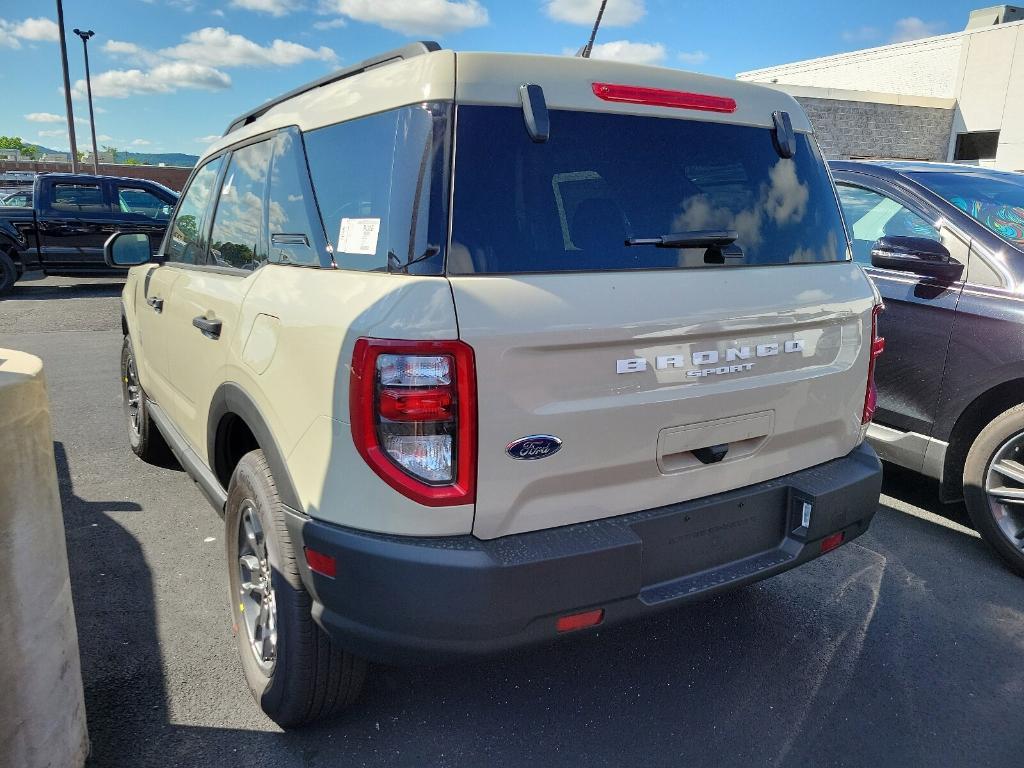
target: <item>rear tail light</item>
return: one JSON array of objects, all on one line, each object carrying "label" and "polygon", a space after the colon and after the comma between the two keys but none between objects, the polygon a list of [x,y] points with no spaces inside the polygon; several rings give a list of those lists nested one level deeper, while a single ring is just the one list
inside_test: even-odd
[{"label": "rear tail light", "polygon": [[874,377],[876,360],[883,353],[885,346],[885,339],[879,335],[878,326],[878,317],[884,309],[884,304],[877,304],[873,307],[871,321],[871,332],[870,353],[866,391],[862,415],[862,425],[866,425],[872,420],[877,404],[877,389]]},{"label": "rear tail light", "polygon": [[592,91],[598,98],[607,101],[725,113],[732,113],[736,111],[737,105],[734,99],[721,96],[645,87],[597,82],[593,82]]},{"label": "rear tail light", "polygon": [[472,503],[475,497],[476,443],[476,399],[473,349],[461,341],[406,341],[362,338],[356,341],[353,357],[350,390],[351,427],[356,448],[371,468],[389,485],[419,503],[434,506]]}]

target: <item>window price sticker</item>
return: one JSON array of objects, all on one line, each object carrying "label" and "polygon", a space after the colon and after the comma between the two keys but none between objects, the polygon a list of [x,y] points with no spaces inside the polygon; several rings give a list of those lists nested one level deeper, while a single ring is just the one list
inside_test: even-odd
[{"label": "window price sticker", "polygon": [[344,253],[366,255],[372,255],[376,254],[380,223],[380,218],[341,218],[338,240],[338,250]]}]

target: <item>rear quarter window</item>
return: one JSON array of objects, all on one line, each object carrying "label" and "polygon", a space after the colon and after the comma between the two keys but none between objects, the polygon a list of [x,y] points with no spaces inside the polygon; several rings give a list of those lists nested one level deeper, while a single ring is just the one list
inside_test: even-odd
[{"label": "rear quarter window", "polygon": [[515,108],[465,105],[458,108],[451,248],[446,269],[452,274],[631,270],[706,267],[722,259],[704,248],[661,248],[625,245],[628,238],[651,238],[683,231],[734,230],[738,238],[727,250],[726,264],[761,265],[839,261],[848,259],[846,238],[832,185],[814,142],[806,135],[798,133],[796,157],[787,160],[776,154],[769,129],[680,119],[552,110],[550,139],[544,143],[532,143],[524,128],[521,110]]}]

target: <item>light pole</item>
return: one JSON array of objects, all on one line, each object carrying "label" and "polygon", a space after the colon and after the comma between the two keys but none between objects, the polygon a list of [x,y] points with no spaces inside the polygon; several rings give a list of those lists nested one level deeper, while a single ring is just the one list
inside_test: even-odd
[{"label": "light pole", "polygon": [[62,0],[56,0],[61,54],[67,119],[71,166],[73,174],[78,172],[78,162],[70,83],[68,69],[65,33],[63,15]]},{"label": "light pole", "polygon": [[84,52],[86,80],[92,143],[94,174],[99,175],[98,153],[92,99],[88,52],[88,41],[94,34],[93,30],[83,31],[76,28],[72,31],[82,39]]}]

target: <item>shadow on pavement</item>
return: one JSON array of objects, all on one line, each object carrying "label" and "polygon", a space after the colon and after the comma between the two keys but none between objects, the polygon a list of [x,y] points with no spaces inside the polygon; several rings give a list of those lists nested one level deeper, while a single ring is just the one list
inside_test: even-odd
[{"label": "shadow on pavement", "polygon": [[[154,621],[152,578],[135,539],[109,519],[108,511],[138,509],[132,504],[87,502],[74,495],[65,458],[58,458],[75,592],[84,651],[102,657],[85,691],[95,747],[91,765],[172,766],[522,766],[877,765],[932,764],[1019,765],[1022,723],[1018,705],[1024,686],[1024,665],[1004,662],[1024,652],[1024,615],[1019,581],[1006,573],[975,536],[882,506],[870,534],[814,563],[758,585],[626,625],[487,660],[436,668],[376,668],[362,701],[342,720],[291,734],[173,724]],[[78,532],[93,525],[105,527],[103,550],[86,552],[78,545]],[[103,647],[89,641],[91,632],[137,647],[129,662],[116,644]],[[919,490],[897,477],[887,483],[887,494],[913,497]],[[117,570],[119,579],[105,584],[103,574]],[[119,620],[117,628],[91,625]]]}]

